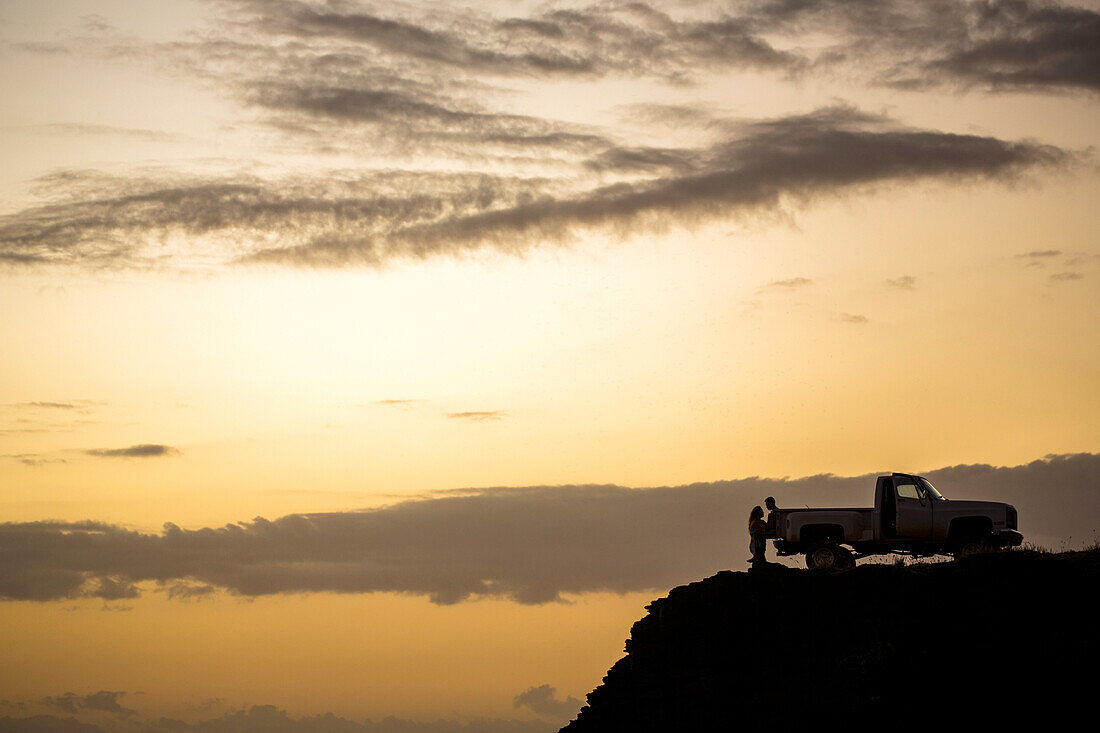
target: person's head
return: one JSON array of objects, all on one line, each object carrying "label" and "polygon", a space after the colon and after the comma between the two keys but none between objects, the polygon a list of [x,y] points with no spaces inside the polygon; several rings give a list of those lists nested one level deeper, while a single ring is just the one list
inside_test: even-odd
[{"label": "person's head", "polygon": [[770,496],[765,499],[765,505],[769,511],[777,509],[775,499]]},{"label": "person's head", "polygon": [[750,523],[754,521],[762,518],[764,513],[763,509],[758,505],[753,508],[750,513],[749,521]]}]

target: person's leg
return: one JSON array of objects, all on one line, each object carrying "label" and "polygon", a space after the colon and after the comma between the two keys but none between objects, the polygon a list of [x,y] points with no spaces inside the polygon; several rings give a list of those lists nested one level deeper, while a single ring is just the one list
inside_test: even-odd
[{"label": "person's leg", "polygon": [[754,557],[761,564],[766,564],[766,540],[764,536],[758,535],[756,539]]}]

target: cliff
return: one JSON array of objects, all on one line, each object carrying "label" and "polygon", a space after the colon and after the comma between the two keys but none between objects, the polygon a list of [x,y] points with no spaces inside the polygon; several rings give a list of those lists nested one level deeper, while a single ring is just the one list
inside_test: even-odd
[{"label": "cliff", "polygon": [[624,657],[614,664],[575,719],[562,731],[713,731],[762,726],[775,729],[861,721],[873,728],[984,721],[998,727],[1018,724],[1024,714],[1040,714],[1052,722],[1093,706],[1098,674],[1096,663],[1100,550],[1057,554],[1022,551],[972,556],[956,562],[901,565],[870,564],[839,572],[802,571],[775,565],[749,572],[727,572],[678,588],[647,606],[648,614],[632,626]]}]

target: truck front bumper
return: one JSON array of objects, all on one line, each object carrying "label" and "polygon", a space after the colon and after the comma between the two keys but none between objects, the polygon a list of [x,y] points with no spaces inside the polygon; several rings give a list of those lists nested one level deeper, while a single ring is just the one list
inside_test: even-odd
[{"label": "truck front bumper", "polygon": [[1010,547],[1016,547],[1021,545],[1023,540],[1023,536],[1019,531],[1006,529],[1001,531],[998,535],[995,535],[995,542],[1001,546]]}]

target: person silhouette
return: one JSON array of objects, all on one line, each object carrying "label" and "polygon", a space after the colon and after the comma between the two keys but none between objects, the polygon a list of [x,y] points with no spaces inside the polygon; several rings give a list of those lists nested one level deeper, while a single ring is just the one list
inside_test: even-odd
[{"label": "person silhouette", "polygon": [[766,548],[766,524],[763,518],[764,513],[762,508],[758,505],[751,510],[748,523],[750,538],[749,548],[752,555],[748,562],[752,563],[753,567],[758,567],[766,564],[765,552]]},{"label": "person silhouette", "polygon": [[765,506],[768,511],[766,522],[766,538],[777,538],[777,526],[778,508],[775,499],[770,496],[765,499]]}]

